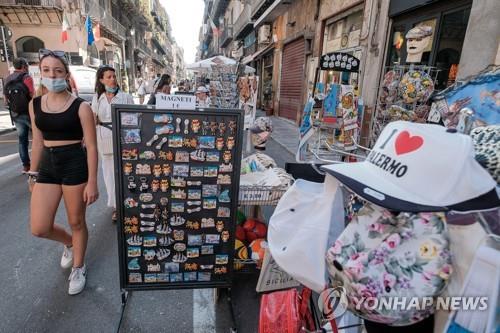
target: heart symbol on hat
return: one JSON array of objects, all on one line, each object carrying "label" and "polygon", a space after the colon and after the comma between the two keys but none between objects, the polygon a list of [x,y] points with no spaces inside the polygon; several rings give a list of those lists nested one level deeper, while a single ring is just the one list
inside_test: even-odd
[{"label": "heart symbol on hat", "polygon": [[405,154],[414,151],[418,149],[422,146],[424,141],[422,137],[418,136],[411,136],[408,131],[403,131],[397,137],[395,142],[395,146],[396,154],[399,155]]}]

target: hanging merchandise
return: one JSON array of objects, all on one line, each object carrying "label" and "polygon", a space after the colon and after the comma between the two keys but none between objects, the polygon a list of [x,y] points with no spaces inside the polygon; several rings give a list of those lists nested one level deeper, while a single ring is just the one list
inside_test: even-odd
[{"label": "hanging merchandise", "polygon": [[401,309],[381,308],[373,308],[368,303],[358,304],[352,300],[360,300],[367,296],[379,299],[404,295],[409,303],[412,297],[435,297],[443,291],[452,272],[451,259],[446,228],[446,221],[443,213],[422,213],[418,214],[402,213],[395,215],[384,209],[368,203],[353,216],[354,218],[327,252],[327,266],[334,283],[338,282],[345,289],[350,300],[349,310],[365,319],[394,326],[410,325],[425,319],[433,313],[434,307],[432,303],[413,308],[409,306]]},{"label": "hanging merchandise", "polygon": [[299,145],[297,150],[295,160],[299,162],[306,160],[308,146],[308,142],[314,135],[317,129],[313,125],[312,112],[315,101],[311,96],[308,100],[304,108],[302,121],[299,130]]},{"label": "hanging merchandise", "polygon": [[347,53],[337,52],[329,53],[321,56],[321,60],[320,62],[322,70],[331,70],[345,72],[359,72],[359,67],[360,63],[359,59]]},{"label": "hanging merchandise", "polygon": [[500,96],[500,69],[497,67],[490,71],[477,75],[461,85],[458,84],[447,89],[434,98],[431,114],[429,116],[429,121],[437,123],[442,120],[445,126],[451,128],[456,128],[459,124],[461,116],[461,111],[466,108],[472,111],[472,117],[473,127],[488,125],[494,125],[500,123],[500,110],[499,106]]},{"label": "hanging merchandise", "polygon": [[301,323],[299,309],[300,305],[299,297],[296,289],[288,289],[290,290],[278,291],[263,295],[261,299],[259,322],[259,333],[270,333],[283,332],[298,333],[301,327]]},{"label": "hanging merchandise", "polygon": [[355,104],[354,87],[349,85],[341,85],[341,95],[339,106],[342,122],[341,133],[339,141],[342,145],[345,150],[350,151],[356,149],[355,142],[357,139],[358,120],[357,107]]},{"label": "hanging merchandise", "polygon": [[[268,236],[270,251],[277,264],[295,279],[309,288],[319,293],[323,290],[327,284],[324,255],[327,249],[328,242],[333,242],[343,229],[344,225],[343,204],[343,197],[337,180],[328,175],[323,184],[311,182],[300,179],[295,182],[283,196],[270,219]],[[314,212],[314,218],[311,218],[311,212]]]},{"label": "hanging merchandise", "polygon": [[399,89],[401,93],[404,103],[409,104],[416,102],[426,102],[434,91],[434,82],[426,72],[422,71],[411,70],[404,74],[399,84]]},{"label": "hanging merchandise", "polygon": [[474,142],[475,157],[481,166],[487,170],[497,183],[500,183],[500,125],[490,125],[492,126],[478,127],[471,132],[471,136]]},{"label": "hanging merchandise", "polygon": [[337,119],[337,114],[338,98],[340,87],[341,86],[337,84],[333,84],[330,86],[330,90],[324,101],[323,117],[322,118],[324,123],[336,123]]},{"label": "hanging merchandise", "polygon": [[448,130],[442,126],[398,121],[387,124],[366,161],[356,163],[328,165],[321,168],[330,173],[358,195],[378,205],[395,211],[412,212],[429,212],[453,210],[460,211],[474,211],[492,209],[500,206],[500,200],[495,189],[496,183],[474,158],[473,143],[471,137]]},{"label": "hanging merchandise", "polygon": [[427,102],[434,92],[434,86],[439,72],[435,67],[411,65],[398,65],[387,68],[380,86],[374,118],[372,117],[370,128],[370,145],[372,145],[386,125],[391,122],[401,120],[421,123],[425,123],[430,113],[431,109]]},{"label": "hanging merchandise", "polygon": [[252,126],[256,116],[257,102],[259,81],[259,77],[254,75],[250,76],[248,75],[242,76],[238,79],[237,86],[239,93],[239,108],[244,110],[244,128],[247,129]]},{"label": "hanging merchandise", "polygon": [[237,107],[239,103],[239,99],[237,91],[238,65],[228,65],[222,63],[218,64],[211,65],[211,70],[208,75],[210,82],[210,95],[211,107],[218,108],[233,108]]},{"label": "hanging merchandise", "polygon": [[[234,246],[242,139],[242,113],[238,110],[211,111],[183,110],[152,110],[142,106],[113,106],[113,133],[116,140],[114,150],[123,152],[115,155],[118,202],[126,203],[118,207],[119,225],[118,231],[120,262],[120,287],[126,290],[228,287],[232,281]],[[202,129],[198,128],[193,124],[203,124]]]}]

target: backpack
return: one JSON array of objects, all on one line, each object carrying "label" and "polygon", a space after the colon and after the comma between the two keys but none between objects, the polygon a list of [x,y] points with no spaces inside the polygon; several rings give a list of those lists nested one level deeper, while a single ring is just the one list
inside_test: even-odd
[{"label": "backpack", "polygon": [[29,107],[29,103],[31,99],[28,88],[26,86],[23,81],[27,74],[28,73],[24,73],[20,75],[15,79],[8,82],[5,87],[5,95],[7,96],[9,109],[13,118],[15,118],[23,114],[28,114]]}]

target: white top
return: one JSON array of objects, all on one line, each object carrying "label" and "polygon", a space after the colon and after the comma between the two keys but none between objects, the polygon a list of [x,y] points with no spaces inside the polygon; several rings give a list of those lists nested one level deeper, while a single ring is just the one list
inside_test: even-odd
[{"label": "white top", "polygon": [[[111,104],[134,104],[134,101],[131,95],[123,92],[119,91],[112,99],[109,103],[105,93],[102,94],[98,99],[95,93],[91,105],[94,115],[95,113],[101,123],[112,123],[111,108]],[[101,126],[97,126],[96,130],[98,150],[101,155],[108,155],[113,153],[112,131],[108,128]]]},{"label": "white top", "polygon": [[112,121],[111,112],[111,104],[134,104],[134,101],[131,95],[123,92],[119,91],[112,99],[109,103],[104,92],[97,100],[97,94],[94,95],[92,102],[92,110],[97,116],[100,122],[107,123]]}]

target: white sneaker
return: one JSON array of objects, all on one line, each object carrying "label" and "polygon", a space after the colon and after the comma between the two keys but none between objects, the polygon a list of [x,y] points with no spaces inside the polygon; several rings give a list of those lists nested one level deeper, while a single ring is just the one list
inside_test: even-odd
[{"label": "white sneaker", "polygon": [[63,253],[62,255],[60,264],[63,269],[67,269],[71,267],[72,267],[73,261],[73,253],[72,248],[65,246],[64,247]]},{"label": "white sneaker", "polygon": [[84,264],[82,267],[78,268],[72,268],[72,270],[68,280],[69,280],[69,287],[68,291],[69,295],[74,295],[78,294],[84,289],[86,282],[86,267]]}]

